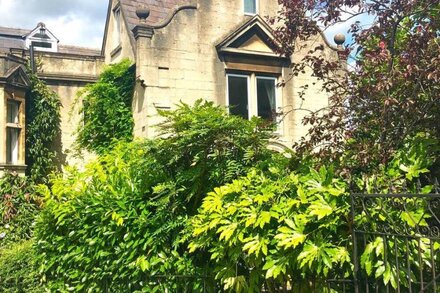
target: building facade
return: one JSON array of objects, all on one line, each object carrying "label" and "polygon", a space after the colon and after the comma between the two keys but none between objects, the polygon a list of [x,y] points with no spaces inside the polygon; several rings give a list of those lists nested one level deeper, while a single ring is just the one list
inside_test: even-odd
[{"label": "building facade", "polygon": [[71,110],[77,97],[77,93],[88,84],[96,81],[103,65],[104,61],[101,55],[101,50],[62,45],[54,35],[47,29],[43,23],[39,23],[34,29],[30,30],[0,27],[0,175],[5,171],[14,171],[24,175],[26,169],[25,154],[25,135],[26,99],[30,84],[26,66],[30,57],[30,47],[33,46],[33,58],[36,64],[36,74],[47,83],[49,87],[57,93],[61,102],[61,120],[60,124],[61,136],[55,143],[57,151],[57,162],[62,165],[67,164],[81,164],[83,159],[73,156],[72,147],[75,135],[75,131],[80,120],[79,114]]},{"label": "building facade", "polygon": [[[288,146],[306,134],[307,130],[301,123],[305,112],[292,111],[298,108],[313,110],[325,107],[328,103],[328,98],[320,89],[319,82],[307,90],[305,100],[301,99],[299,93],[305,85],[314,82],[310,71],[291,79],[289,66],[294,62],[301,59],[306,52],[320,44],[324,45],[325,58],[338,59],[338,48],[332,46],[322,34],[298,45],[303,49],[287,59],[276,54],[278,43],[266,18],[277,15],[279,8],[276,0],[109,0],[102,50],[97,50],[61,45],[56,37],[41,23],[33,30],[0,28],[0,114],[0,170],[24,170],[25,94],[29,83],[24,66],[31,44],[41,65],[37,73],[59,96],[63,105],[61,126],[62,136],[59,140],[61,161],[65,164],[81,163],[68,154],[75,139],[74,132],[80,119],[79,113],[69,115],[78,91],[88,84],[96,80],[104,64],[113,64],[127,57],[134,63],[137,78],[133,100],[134,132],[135,137],[152,137],[156,136],[155,125],[160,122],[157,109],[173,109],[180,101],[191,104],[198,99],[204,99],[219,105],[229,106],[230,113],[248,119],[255,115],[278,123],[276,146]],[[278,84],[290,80],[282,87]]]}]

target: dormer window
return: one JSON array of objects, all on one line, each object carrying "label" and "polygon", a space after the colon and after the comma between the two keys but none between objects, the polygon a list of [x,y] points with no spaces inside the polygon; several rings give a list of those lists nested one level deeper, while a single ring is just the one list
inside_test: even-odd
[{"label": "dormer window", "polygon": [[58,40],[46,27],[44,23],[39,23],[35,29],[26,37],[26,44],[27,48],[33,47],[33,49],[38,51],[53,52],[58,52]]},{"label": "dormer window", "polygon": [[247,15],[253,15],[257,14],[257,1],[259,0],[244,0],[244,13]]}]

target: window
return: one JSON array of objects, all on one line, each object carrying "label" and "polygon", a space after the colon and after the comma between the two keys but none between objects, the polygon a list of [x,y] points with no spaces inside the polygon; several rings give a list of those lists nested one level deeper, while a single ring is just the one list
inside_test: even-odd
[{"label": "window", "polygon": [[18,160],[18,145],[19,139],[20,129],[16,128],[12,128],[8,127],[7,130],[7,141],[6,139],[7,147],[7,163],[10,164],[17,164]]},{"label": "window", "polygon": [[8,100],[7,105],[7,114],[6,145],[6,160],[8,164],[17,164],[19,156],[19,144],[21,127],[19,126],[20,120],[20,103],[12,100]]},{"label": "window", "polygon": [[257,13],[257,0],[244,0],[244,12],[245,14],[249,14],[253,15]]},{"label": "window", "polygon": [[114,11],[114,18],[115,22],[114,33],[114,45],[116,46],[120,45],[121,39],[121,12],[120,7],[117,7]]},{"label": "window", "polygon": [[246,119],[249,119],[249,109],[248,98],[249,94],[248,90],[249,76],[239,75],[228,75],[228,96],[229,100],[230,110],[229,110],[231,114],[241,116]]},{"label": "window", "polygon": [[7,123],[19,124],[19,103],[14,101],[8,101],[7,104]]},{"label": "window", "polygon": [[277,79],[274,77],[259,76],[254,74],[247,75],[233,74],[227,74],[228,88],[228,103],[230,113],[248,119],[252,116],[258,116],[269,121],[275,122],[277,106],[279,107],[277,100],[277,86],[276,88]]},{"label": "window", "polygon": [[276,79],[268,77],[256,77],[257,85],[257,96],[258,112],[258,116],[264,119],[269,120],[274,122],[276,114]]}]

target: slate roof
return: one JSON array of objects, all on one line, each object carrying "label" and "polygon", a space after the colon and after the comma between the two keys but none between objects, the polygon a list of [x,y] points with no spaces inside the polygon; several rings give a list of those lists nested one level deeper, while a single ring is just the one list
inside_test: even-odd
[{"label": "slate roof", "polygon": [[159,23],[164,20],[169,13],[175,8],[181,6],[190,4],[192,2],[189,0],[120,0],[120,3],[122,10],[130,31],[137,25],[139,24],[139,19],[136,14],[136,9],[140,7],[148,7],[150,10],[150,15],[146,21],[147,24],[152,25]]},{"label": "slate roof", "polygon": [[22,38],[31,33],[31,30],[18,28],[0,27],[0,36],[4,36],[13,37]]},{"label": "slate roof", "polygon": [[61,53],[68,54],[72,54],[88,56],[101,56],[101,50],[99,49],[90,48],[84,47],[65,45],[59,45],[58,48],[58,52]]}]

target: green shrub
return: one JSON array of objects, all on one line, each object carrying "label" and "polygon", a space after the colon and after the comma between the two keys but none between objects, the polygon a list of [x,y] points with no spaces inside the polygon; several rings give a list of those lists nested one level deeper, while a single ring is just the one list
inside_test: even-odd
[{"label": "green shrub", "polygon": [[32,241],[23,241],[25,242],[17,243],[6,249],[0,249],[0,291],[6,293],[31,293],[33,292],[38,293],[45,292],[39,280],[38,270],[38,266],[36,259]]},{"label": "green shrub", "polygon": [[[353,272],[351,256],[352,249],[351,232],[353,221],[360,223],[365,220],[365,215],[360,214],[352,220],[350,205],[349,186],[342,176],[334,173],[332,166],[322,166],[320,161],[305,158],[295,165],[295,169],[287,172],[276,168],[270,168],[269,172],[256,169],[229,184],[215,189],[206,196],[198,214],[189,221],[192,236],[189,248],[191,252],[206,254],[212,261],[211,268],[225,289],[235,292],[261,292],[263,288],[274,292],[288,282],[308,283],[304,280],[324,280],[328,277],[351,278]],[[395,153],[392,161],[386,166],[380,166],[380,171],[374,176],[361,176],[352,178],[359,189],[372,193],[430,193],[434,186],[418,187],[416,179],[429,172],[428,168],[434,161],[439,148],[438,142],[422,134],[406,142],[404,148]],[[397,241],[390,236],[387,246],[394,248],[384,254],[384,246],[382,238],[367,244],[360,263],[364,273],[396,288],[398,278],[405,280],[407,271],[401,270],[394,259],[399,258],[409,262],[415,274],[422,266],[417,258],[423,253],[427,261],[433,258],[431,249],[421,249],[413,242]],[[416,198],[405,200],[407,210],[403,213],[401,208],[388,209],[378,206],[369,210],[370,218],[378,218],[372,226],[391,224],[400,227],[428,226],[429,206],[419,205]],[[405,286],[404,280],[400,285]]]},{"label": "green shrub", "polygon": [[36,194],[35,188],[31,180],[25,177],[22,177],[16,174],[7,173],[4,177],[0,178],[0,237],[0,248],[10,244],[29,239],[32,237],[32,228],[37,214],[40,208],[41,200]]},{"label": "green shrub", "polygon": [[[149,141],[118,144],[114,149],[86,167],[84,173],[73,170],[53,179],[51,189],[46,190],[47,204],[37,225],[37,244],[44,272],[48,280],[60,280],[65,289],[76,291],[82,290],[120,292],[132,292],[138,290],[158,290],[163,293],[165,287],[171,290],[178,291],[176,282],[157,281],[157,275],[204,275],[206,270],[197,263],[207,264],[203,256],[190,256],[186,251],[186,236],[185,229],[190,215],[195,214],[207,192],[236,178],[247,173],[250,167],[260,165],[263,170],[274,155],[266,149],[271,130],[262,126],[263,122],[257,119],[250,121],[228,115],[223,108],[199,101],[192,107],[182,103],[176,111],[161,112],[165,122],[158,127],[164,137]],[[202,284],[197,280],[191,285],[195,290]]]}]

